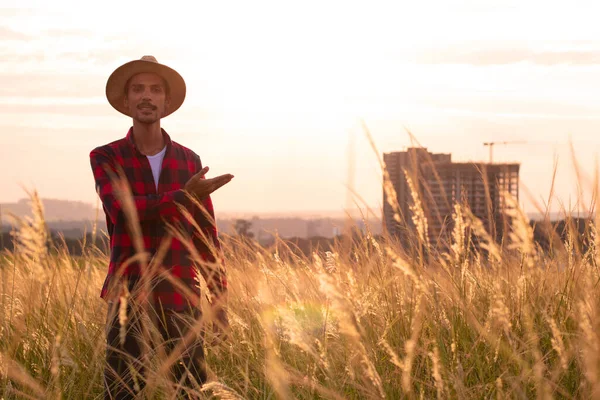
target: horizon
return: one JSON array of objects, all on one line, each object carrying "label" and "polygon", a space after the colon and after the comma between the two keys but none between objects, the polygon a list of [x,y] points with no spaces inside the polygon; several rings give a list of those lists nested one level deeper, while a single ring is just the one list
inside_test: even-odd
[{"label": "horizon", "polygon": [[[276,212],[259,212],[240,210],[218,212],[216,217],[221,219],[242,218],[252,218],[252,217],[267,218],[345,218],[348,214],[347,210],[324,210]],[[90,211],[96,211],[95,205],[84,201],[55,198],[39,198],[43,203],[48,201],[53,202],[76,203],[90,208]],[[30,198],[24,197],[15,202],[0,202],[0,214],[7,215],[1,208],[9,205],[18,205],[31,202]],[[371,211],[363,209],[353,209],[349,211],[353,218],[358,218],[361,212],[377,219],[381,219],[381,214],[375,216]],[[104,215],[102,209],[100,208],[99,220],[104,220]],[[79,221],[79,219],[75,219],[71,221]]]},{"label": "horizon", "polygon": [[[354,209],[352,213],[336,210],[321,210],[301,212],[291,212],[277,213],[245,211],[241,210],[228,212],[228,211],[216,213],[217,220],[251,219],[293,219],[312,220],[343,219],[347,218],[349,214],[352,219],[357,220],[366,217],[367,220],[372,221],[382,222],[382,215],[373,213],[368,210],[360,209]],[[6,221],[3,217],[10,217],[10,211],[6,212],[2,207],[13,204],[23,204],[31,201],[31,198],[21,198],[17,202],[5,203],[0,202],[0,224],[7,225]],[[39,198],[43,202],[48,201],[66,203],[78,203],[88,207],[95,212],[95,208],[91,203],[87,203],[83,201],[74,201],[66,199],[52,198]],[[72,219],[60,219],[52,218],[48,222],[54,223],[63,222],[67,223],[72,222],[93,222],[93,219],[80,218]],[[557,220],[564,219],[567,215],[567,210],[561,210],[547,213],[550,220]],[[545,214],[537,211],[531,211],[524,214],[533,221],[542,220]],[[577,218],[593,218],[593,214],[587,213],[587,217],[585,212],[575,210],[568,213],[569,216]],[[97,221],[104,221],[105,218],[102,209],[98,209],[99,213]],[[32,211],[28,207],[27,214]],[[17,215],[21,217],[24,215]]]},{"label": "horizon", "polygon": [[[471,1],[431,1],[402,5],[373,2],[366,8],[340,2],[309,2],[293,6],[267,1],[236,5],[235,12],[225,4],[201,4],[201,13],[186,13],[184,7],[175,5],[164,10],[166,31],[149,29],[139,32],[126,16],[133,13],[140,22],[151,18],[153,10],[115,2],[124,11],[114,16],[105,5],[88,12],[61,0],[47,8],[42,1],[9,1],[0,9],[3,64],[0,69],[6,89],[0,97],[0,143],[5,151],[0,160],[0,203],[15,202],[24,196],[23,187],[37,190],[42,197],[96,203],[96,197],[88,155],[93,148],[123,137],[132,122],[112,109],[104,97],[104,86],[110,73],[122,63],[149,54],[179,71],[187,82],[187,98],[180,110],[161,124],[175,141],[193,149],[211,169],[210,174],[233,173],[236,179],[212,195],[217,213],[315,213],[353,208],[355,202],[380,213],[383,201],[377,156],[413,145],[407,131],[432,152],[452,153],[454,161],[486,162],[489,153],[483,142],[525,140],[526,144],[494,146],[494,162],[520,162],[521,202],[526,212],[535,212],[534,201],[547,205],[555,159],[559,162],[550,209],[584,210],[592,198],[592,184],[600,143],[600,29],[593,19],[600,6],[588,0],[566,8],[541,2],[494,1],[484,4]],[[380,153],[374,154],[361,127],[364,120]],[[574,158],[582,167],[578,178],[572,166]],[[110,31],[104,24],[112,18]]]}]

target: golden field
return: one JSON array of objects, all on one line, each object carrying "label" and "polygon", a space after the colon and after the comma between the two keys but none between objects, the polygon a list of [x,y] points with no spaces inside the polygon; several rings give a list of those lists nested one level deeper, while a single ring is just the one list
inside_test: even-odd
[{"label": "golden field", "polygon": [[[544,250],[533,241],[533,229],[518,208],[513,209],[510,231],[500,245],[492,240],[480,222],[467,209],[456,204],[452,234],[442,251],[428,246],[426,222],[422,212],[414,213],[417,230],[412,248],[403,250],[393,239],[364,233],[338,240],[334,248],[304,256],[279,240],[273,248],[263,249],[249,241],[231,237],[223,239],[229,286],[230,337],[226,343],[206,347],[210,381],[203,386],[181,389],[188,398],[307,399],[377,399],[600,398],[600,236],[592,223],[582,237],[571,228],[562,239],[553,238],[551,247]],[[0,322],[0,398],[101,398],[103,388],[105,303],[99,297],[109,258],[96,247],[83,242],[83,256],[71,256],[59,242],[49,245],[41,205],[33,193],[33,219],[19,222],[14,250],[0,254],[1,309]],[[176,398],[176,393],[164,377],[165,358],[155,354],[147,364],[147,398]]]}]

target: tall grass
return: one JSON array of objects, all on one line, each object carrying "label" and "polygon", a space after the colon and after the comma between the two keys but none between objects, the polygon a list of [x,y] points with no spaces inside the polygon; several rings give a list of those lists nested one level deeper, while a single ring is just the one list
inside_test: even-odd
[{"label": "tall grass", "polygon": [[[502,398],[600,398],[600,251],[597,224],[591,224],[583,239],[572,230],[563,241],[553,236],[552,251],[542,250],[533,240],[532,228],[514,203],[510,232],[503,244],[496,243],[478,219],[465,207],[456,203],[452,233],[447,247],[438,251],[429,250],[425,229],[419,230],[419,251],[403,250],[392,237],[375,237],[368,232],[353,236],[351,247],[336,243],[331,250],[302,255],[280,240],[267,250],[251,242],[230,237],[223,240],[229,283],[230,338],[226,343],[207,348],[208,384],[183,389],[191,398],[301,398],[392,398],[459,399]],[[105,342],[104,331],[107,306],[98,296],[106,271],[107,255],[85,242],[83,257],[70,256],[61,242],[48,246],[41,202],[33,192],[33,219],[20,221],[15,234],[15,251],[1,253],[0,376],[0,398],[99,398],[102,394]],[[176,392],[163,373],[169,356],[151,351],[147,367],[149,384],[146,394],[152,398],[175,398]],[[426,224],[426,217],[416,212],[418,224]],[[205,343],[210,343],[209,329]]]}]

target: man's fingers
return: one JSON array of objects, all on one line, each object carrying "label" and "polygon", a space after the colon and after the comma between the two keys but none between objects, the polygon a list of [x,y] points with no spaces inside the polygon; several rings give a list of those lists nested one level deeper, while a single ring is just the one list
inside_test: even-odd
[{"label": "man's fingers", "polygon": [[216,190],[224,185],[230,181],[233,177],[234,176],[230,174],[226,174],[211,179],[210,181],[211,185],[210,187],[212,192]]},{"label": "man's fingers", "polygon": [[215,187],[213,191],[215,191],[218,189],[231,181],[231,178],[225,178],[220,180],[215,183]]},{"label": "man's fingers", "polygon": [[202,179],[202,176],[208,171],[208,167],[205,167],[193,177],[195,178],[190,182],[189,187],[191,191],[195,193],[199,198],[204,198],[230,181],[234,176],[230,174],[226,174],[218,176],[214,178],[206,179]]},{"label": "man's fingers", "polygon": [[218,185],[219,188],[233,179],[233,175],[229,174],[225,174],[215,178],[216,182]]},{"label": "man's fingers", "polygon": [[225,174],[218,176],[212,179],[216,180],[220,180],[222,179],[227,180],[231,180],[234,176],[231,174]]},{"label": "man's fingers", "polygon": [[205,175],[208,172],[209,168],[210,167],[206,166],[202,168],[202,169],[196,174],[201,177]]}]

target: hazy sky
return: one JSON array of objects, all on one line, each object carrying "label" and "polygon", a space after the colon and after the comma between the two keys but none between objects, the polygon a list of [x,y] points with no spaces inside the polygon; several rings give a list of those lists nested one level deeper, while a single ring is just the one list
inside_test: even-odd
[{"label": "hazy sky", "polygon": [[109,106],[103,94],[107,77],[120,64],[150,54],[181,72],[187,83],[187,100],[179,111],[162,121],[172,138],[197,152],[213,174],[234,173],[235,179],[214,195],[217,211],[279,212],[284,211],[340,210],[346,203],[350,159],[354,164],[353,188],[375,209],[381,206],[381,173],[358,121],[365,119],[381,152],[400,150],[411,144],[405,128],[410,129],[422,145],[435,152],[451,152],[456,160],[487,160],[488,154],[483,141],[526,140],[526,144],[495,147],[496,161],[520,161],[522,184],[537,198],[546,197],[550,188],[554,158],[558,156],[557,196],[566,203],[575,201],[576,188],[568,144],[571,139],[579,162],[592,178],[600,143],[600,6],[594,1],[388,1],[272,1],[148,2],[102,1],[90,6],[88,2],[46,1],[3,0],[0,17],[0,203],[25,197],[21,185],[36,189],[45,197],[96,202],[89,160],[90,149],[122,137],[132,123]]}]

